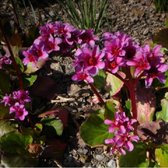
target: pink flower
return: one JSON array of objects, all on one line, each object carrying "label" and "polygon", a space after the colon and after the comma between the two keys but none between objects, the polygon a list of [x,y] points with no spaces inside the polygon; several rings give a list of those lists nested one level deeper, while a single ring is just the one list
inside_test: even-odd
[{"label": "pink flower", "polygon": [[93,79],[88,73],[81,70],[82,71],[78,71],[72,76],[72,80],[77,81],[87,81],[88,83],[92,83],[95,81]]},{"label": "pink flower", "polygon": [[15,113],[15,117],[20,120],[23,121],[28,114],[28,113],[23,104],[19,104],[18,102],[16,103],[12,106],[10,108],[10,113]]},{"label": "pink flower", "polygon": [[87,29],[89,30],[83,30],[80,35],[79,38],[80,40],[81,38],[82,44],[86,44],[85,43],[93,47],[95,45],[95,41],[99,40],[97,39],[99,38],[95,35],[94,34],[93,30],[91,29]]},{"label": "pink flower", "polygon": [[28,112],[25,108],[25,104],[31,101],[31,99],[30,99],[28,91],[20,90],[16,91],[12,92],[14,93],[8,95],[6,94],[3,98],[1,102],[5,104],[4,105],[9,107],[9,113],[15,113],[15,117],[20,120],[21,120],[21,121],[25,119],[25,118],[28,114]]},{"label": "pink flower", "polygon": [[151,67],[148,61],[145,51],[143,49],[139,49],[139,52],[138,50],[134,58],[135,59],[133,59],[129,61],[127,61],[127,65],[130,66],[135,67],[135,69],[134,76],[137,77],[141,74],[146,70],[149,70]]},{"label": "pink flower", "polygon": [[[99,69],[103,69],[105,65],[105,64],[102,59],[103,59],[104,55],[104,53],[100,51],[98,46],[94,46],[93,48],[88,45],[84,45],[84,46],[76,51],[75,56],[76,56],[75,59],[74,64],[77,76],[79,76],[84,73],[85,75],[83,76],[87,76],[87,81],[91,81],[88,83],[92,83],[93,79],[91,76],[95,76],[98,73]],[[75,78],[75,79],[79,79],[80,78]],[[76,75],[74,76],[76,77]],[[80,79],[82,79],[81,77]],[[89,76],[91,77],[88,77]]]},{"label": "pink flower", "polygon": [[126,154],[126,150],[131,151],[134,149],[133,143],[131,142],[137,142],[139,139],[139,137],[135,135],[134,134],[134,126],[133,126],[137,121],[134,119],[130,119],[127,117],[126,116],[124,112],[116,112],[115,115],[114,121],[107,119],[103,122],[107,125],[109,125],[109,133],[110,133],[114,134],[113,138],[110,138],[105,140],[105,144],[107,144],[111,146],[111,153],[114,154],[120,153],[120,154],[124,155]]}]

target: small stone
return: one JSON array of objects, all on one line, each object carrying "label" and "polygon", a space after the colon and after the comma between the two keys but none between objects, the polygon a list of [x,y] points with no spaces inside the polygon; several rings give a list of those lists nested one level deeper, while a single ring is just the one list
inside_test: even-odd
[{"label": "small stone", "polygon": [[105,158],[104,157],[103,155],[97,155],[95,156],[96,160],[101,161]]},{"label": "small stone", "polygon": [[110,160],[107,164],[107,166],[111,168],[115,168],[116,166],[116,164],[114,160]]},{"label": "small stone", "polygon": [[149,28],[147,28],[143,31],[143,35],[147,35],[149,32]]}]

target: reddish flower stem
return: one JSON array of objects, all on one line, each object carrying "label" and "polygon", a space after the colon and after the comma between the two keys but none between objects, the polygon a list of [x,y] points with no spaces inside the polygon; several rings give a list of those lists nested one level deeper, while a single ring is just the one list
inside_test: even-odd
[{"label": "reddish flower stem", "polygon": [[126,81],[125,84],[129,92],[131,103],[131,104],[132,110],[131,108],[132,114],[134,119],[137,119],[137,111],[136,98],[136,94],[137,80],[136,79],[132,79],[134,80]]},{"label": "reddish flower stem", "polygon": [[104,104],[105,103],[101,96],[93,84],[89,83],[88,83],[94,93],[98,98],[101,104]]},{"label": "reddish flower stem", "polygon": [[14,55],[9,41],[3,29],[3,27],[1,23],[0,22],[0,27],[5,40],[7,46],[9,50],[12,62],[13,66],[16,71],[17,76],[19,81],[19,85],[20,89],[23,89],[23,82],[21,72],[18,66],[14,57]]}]

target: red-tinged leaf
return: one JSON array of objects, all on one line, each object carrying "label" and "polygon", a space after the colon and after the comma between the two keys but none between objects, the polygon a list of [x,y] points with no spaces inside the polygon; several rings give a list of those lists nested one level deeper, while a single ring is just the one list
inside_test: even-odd
[{"label": "red-tinged leaf", "polygon": [[52,78],[48,77],[38,77],[34,84],[32,86],[30,90],[30,91],[32,95],[32,96],[45,98],[50,100],[51,99],[54,97],[56,89],[57,86],[56,81],[55,82]]},{"label": "red-tinged leaf", "polygon": [[153,117],[155,110],[156,103],[155,96],[153,89],[149,88],[138,88],[137,91],[136,95],[137,103],[137,112],[138,114],[137,119],[139,122],[140,123],[149,122],[153,120]]},{"label": "red-tinged leaf", "polygon": [[168,143],[168,130],[167,132],[168,124],[166,122],[159,120],[161,121],[155,121],[142,124],[138,126],[137,133],[139,137],[143,140],[149,140],[159,145],[163,143]]},{"label": "red-tinged leaf", "polygon": [[52,140],[48,140],[48,142],[46,144],[46,148],[44,150],[42,155],[44,156],[42,157],[45,157],[56,160],[61,161],[63,157],[64,152],[67,146],[67,144],[58,139],[54,139]]},{"label": "red-tinged leaf", "polygon": [[51,110],[43,113],[38,116],[41,118],[43,118],[47,116],[53,117],[57,117],[62,121],[64,128],[68,126],[69,111],[67,109],[61,108],[56,108],[58,109]]}]

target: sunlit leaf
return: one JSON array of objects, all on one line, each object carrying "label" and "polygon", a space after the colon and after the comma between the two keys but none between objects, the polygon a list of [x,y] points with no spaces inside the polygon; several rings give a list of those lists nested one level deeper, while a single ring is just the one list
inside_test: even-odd
[{"label": "sunlit leaf", "polygon": [[156,160],[158,163],[160,167],[168,167],[168,144],[163,144],[165,145],[161,145],[161,147],[156,149],[155,152]]},{"label": "sunlit leaf", "polygon": [[115,75],[108,73],[107,74],[107,78],[106,79],[107,85],[110,91],[110,93],[112,96],[116,94],[120,91],[124,84],[121,80],[116,77],[115,76]]}]

